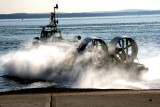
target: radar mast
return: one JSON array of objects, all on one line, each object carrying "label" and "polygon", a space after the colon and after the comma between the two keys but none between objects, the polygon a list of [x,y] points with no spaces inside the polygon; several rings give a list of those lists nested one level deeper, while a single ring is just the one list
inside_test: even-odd
[{"label": "radar mast", "polygon": [[56,18],[56,9],[58,9],[58,5],[57,3],[55,7],[54,5],[54,9],[52,13],[51,11],[50,22],[48,26],[49,27],[53,27],[57,28],[58,20]]}]

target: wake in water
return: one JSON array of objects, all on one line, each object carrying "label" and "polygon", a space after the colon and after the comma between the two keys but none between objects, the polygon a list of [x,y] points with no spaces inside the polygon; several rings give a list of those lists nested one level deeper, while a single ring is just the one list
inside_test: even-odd
[{"label": "wake in water", "polygon": [[[149,81],[149,77],[146,76],[150,74],[150,70],[147,74],[140,76],[134,74],[134,71],[127,71],[123,69],[114,67],[113,69],[107,69],[104,67],[98,67],[98,68],[93,64],[90,61],[92,56],[89,54],[85,54],[77,56],[76,50],[76,46],[73,46],[73,44],[67,43],[55,43],[51,45],[42,45],[38,47],[30,49],[31,50],[13,52],[9,53],[6,55],[0,57],[0,70],[9,76],[15,76],[25,80],[32,80],[34,81],[39,80],[51,82],[66,83],[71,83],[73,84],[69,87],[72,88],[92,88],[109,89],[113,88],[120,89],[146,89],[150,86],[146,86],[143,82],[147,80]],[[155,77],[151,78],[155,80]],[[160,79],[160,77],[157,77],[157,79]]]}]

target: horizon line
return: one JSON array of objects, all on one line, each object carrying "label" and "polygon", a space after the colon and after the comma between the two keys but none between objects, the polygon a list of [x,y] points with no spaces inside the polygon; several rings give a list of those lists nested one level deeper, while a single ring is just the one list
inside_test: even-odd
[{"label": "horizon line", "polygon": [[[121,10],[107,11],[94,11],[80,12],[58,12],[56,13],[69,14],[82,13],[104,13],[107,12],[105,13],[109,12],[107,13],[118,12],[132,12],[145,11],[160,11],[160,9],[155,10],[145,9],[123,9],[125,10]],[[35,11],[34,13],[30,12],[19,12],[15,13],[0,13],[2,15],[16,14],[47,14],[52,12],[41,12],[43,13],[39,12],[36,13]]]}]

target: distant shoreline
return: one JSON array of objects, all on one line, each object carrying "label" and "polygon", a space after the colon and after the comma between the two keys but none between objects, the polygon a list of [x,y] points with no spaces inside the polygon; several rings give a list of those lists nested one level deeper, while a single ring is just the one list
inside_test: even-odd
[{"label": "distant shoreline", "polygon": [[[160,10],[139,10],[135,11],[124,11],[108,12],[92,12],[76,13],[57,13],[57,15],[59,18],[63,18],[78,17],[91,17],[106,16],[127,16],[138,15],[136,16],[145,15],[157,15],[159,14],[160,16]],[[50,13],[17,13],[13,14],[0,14],[0,19],[25,19],[40,18],[48,18],[50,17]]]}]

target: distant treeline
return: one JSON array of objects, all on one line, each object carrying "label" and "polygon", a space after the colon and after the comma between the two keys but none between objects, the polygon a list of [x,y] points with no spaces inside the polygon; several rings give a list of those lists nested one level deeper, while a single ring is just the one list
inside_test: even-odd
[{"label": "distant treeline", "polygon": [[[62,18],[73,17],[90,17],[105,16],[118,16],[133,15],[153,15],[160,14],[160,10],[156,10],[152,11],[142,10],[144,11],[140,10],[142,11],[126,11],[110,12],[97,12],[93,13],[95,12],[78,13],[57,13],[58,17]],[[48,18],[50,17],[50,13],[43,13],[39,14],[35,13],[36,14],[24,13],[16,13],[14,14],[0,14],[0,19],[21,19],[36,18]]]}]

